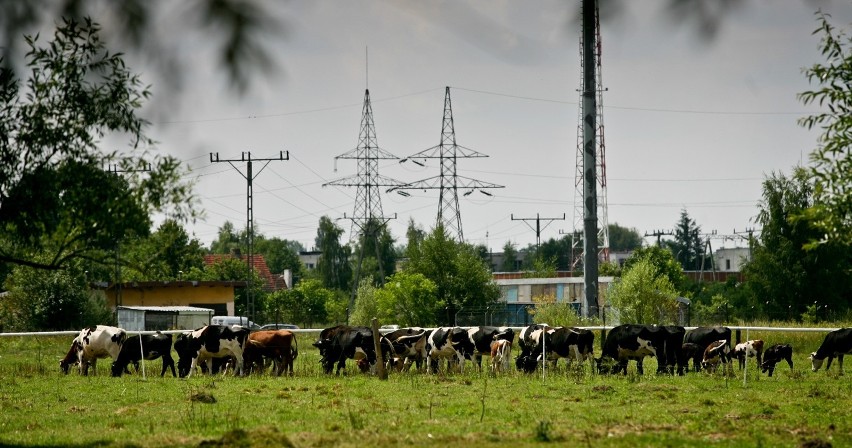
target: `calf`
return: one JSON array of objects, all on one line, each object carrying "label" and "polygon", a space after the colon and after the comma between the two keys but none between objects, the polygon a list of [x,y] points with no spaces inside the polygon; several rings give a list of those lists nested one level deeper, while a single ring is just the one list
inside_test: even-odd
[{"label": "calf", "polygon": [[491,344],[490,355],[491,353],[491,368],[493,373],[495,373],[509,369],[509,364],[511,353],[512,342],[505,339],[495,339]]},{"label": "calf", "polygon": [[243,375],[243,353],[249,333],[248,329],[236,326],[208,325],[188,333],[180,334],[174,344],[175,350],[179,355],[178,370],[180,377],[190,377],[199,363],[203,363],[212,358],[222,358],[228,356],[233,356],[235,360],[235,374]]},{"label": "calf", "polygon": [[775,344],[766,350],[761,367],[761,371],[764,373],[768,372],[768,376],[771,377],[774,371],[776,364],[782,360],[786,360],[791,370],[793,369],[792,352],[792,347],[788,344]]},{"label": "calf", "polygon": [[745,367],[746,357],[755,357],[758,365],[762,365],[762,360],[764,341],[757,339],[759,340],[750,340],[736,345],[731,356],[738,360],[739,369],[741,370]]},{"label": "calf", "polygon": [[817,372],[822,365],[824,360],[827,358],[826,370],[829,369],[833,359],[836,356],[838,360],[839,374],[843,374],[842,366],[844,355],[852,353],[852,328],[841,328],[827,334],[823,342],[816,352],[811,353],[809,358],[812,362],[812,371]]},{"label": "calf", "polygon": [[84,328],[74,340],[68,353],[60,363],[61,368],[66,374],[71,364],[76,362],[82,375],[87,375],[89,366],[96,368],[97,359],[109,357],[116,360],[127,335],[124,329],[108,326],[99,325],[92,327]]},{"label": "calf", "polygon": [[[710,344],[719,340],[725,340],[728,346],[728,351],[730,350],[731,342],[731,331],[728,327],[720,326],[716,326],[714,327],[698,327],[687,332],[686,333],[683,340],[684,343],[692,343],[696,344],[702,348],[702,350],[706,349]],[[692,365],[695,371],[700,371],[700,364],[696,362]]]},{"label": "calf", "polygon": [[173,377],[177,377],[174,360],[171,355],[172,345],[172,336],[168,334],[157,333],[153,334],[135,336],[128,338],[122,346],[118,356],[112,364],[112,376],[116,377],[120,376],[127,371],[128,364],[132,363],[138,373],[139,369],[139,364],[142,359],[149,360],[154,360],[162,356],[162,363],[161,378],[166,372],[167,368],[170,368]]},{"label": "calf", "polygon": [[729,351],[728,342],[724,340],[719,340],[714,342],[713,342],[705,349],[703,359],[701,364],[703,368],[714,372],[720,363],[724,365],[726,371],[730,369],[729,358]]},{"label": "calf", "polygon": [[275,369],[276,375],[279,376],[286,371],[292,376],[294,360],[298,355],[298,350],[295,336],[291,331],[285,330],[269,330],[267,331],[258,331],[250,334],[247,343],[243,352],[244,363],[248,366],[250,372],[256,364],[262,369],[265,358],[272,359]]},{"label": "calf", "polygon": [[514,340],[514,332],[511,328],[505,327],[482,326],[478,327],[470,327],[467,331],[469,342],[474,348],[472,354],[467,354],[465,358],[474,360],[481,371],[481,360],[483,355],[489,356],[491,349],[491,343],[496,340],[507,340],[511,342]]},{"label": "calf", "polygon": [[705,347],[701,347],[700,345],[693,343],[687,342],[682,344],[682,354],[686,362],[692,360],[694,366],[696,371],[698,371],[697,365],[699,366],[703,358]]}]

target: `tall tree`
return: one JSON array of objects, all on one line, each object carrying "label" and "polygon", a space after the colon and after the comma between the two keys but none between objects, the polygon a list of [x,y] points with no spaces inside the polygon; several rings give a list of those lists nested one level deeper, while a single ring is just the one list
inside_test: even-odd
[{"label": "tall tree", "polygon": [[331,289],[347,290],[352,277],[352,270],[349,260],[351,251],[348,245],[341,245],[340,239],[344,231],[329,218],[323,215],[319,222],[318,232],[315,242],[317,249],[321,252],[316,269],[324,286]]},{"label": "tall tree", "polygon": [[[297,241],[292,241],[276,237],[268,238],[262,235],[256,235],[254,244],[255,252],[263,256],[270,270],[274,274],[279,274],[289,269],[296,281],[302,277],[304,268],[299,258],[299,252],[304,250],[301,244]],[[291,287],[294,285],[287,285]]]},{"label": "tall tree", "polygon": [[809,129],[816,127],[823,129],[817,146],[811,154],[812,167],[810,173],[814,186],[814,203],[803,213],[821,232],[814,237],[814,244],[832,240],[852,245],[852,149],[852,79],[852,38],[830,24],[826,14],[818,12],[818,20],[820,25],[814,33],[823,36],[819,46],[826,63],[816,64],[804,71],[810,83],[817,83],[817,89],[803,92],[798,97],[806,105],[815,103],[828,110],[800,119],[799,123]]},{"label": "tall tree", "polygon": [[503,258],[500,270],[504,272],[514,272],[518,270],[518,255],[516,247],[516,244],[508,240],[504,245],[503,250]]},{"label": "tall tree", "polygon": [[176,280],[182,277],[182,273],[188,273],[192,267],[201,268],[203,264],[203,257],[204,251],[199,240],[190,238],[186,231],[176,220],[165,220],[157,230],[148,237],[141,237],[127,240],[122,246],[122,259],[125,267],[121,277],[123,281],[155,281]]},{"label": "tall tree", "polygon": [[241,240],[240,235],[236,230],[233,223],[229,221],[225,221],[222,226],[218,230],[218,234],[217,238],[211,242],[210,249],[211,253],[216,254],[230,254],[234,249],[238,249],[242,250],[244,245]]},{"label": "tall tree", "polygon": [[[354,249],[355,257],[359,257],[358,253],[363,246],[363,260],[360,274],[361,278],[370,278],[373,283],[377,285],[382,284],[385,278],[393,274],[396,268],[396,252],[394,248],[395,241],[387,226],[382,224],[379,221],[375,220],[365,226],[371,232],[375,232],[376,236],[375,238],[364,233],[360,237],[358,242],[359,246]],[[380,263],[377,254],[381,258]]]},{"label": "tall tree", "polygon": [[666,241],[670,248],[676,259],[681,265],[684,270],[700,270],[704,256],[704,244],[701,239],[701,230],[694,219],[690,218],[686,209],[681,210],[680,218],[675,227],[674,241]]},{"label": "tall tree", "polygon": [[628,228],[620,226],[618,223],[612,223],[608,225],[609,234],[610,250],[620,252],[631,251],[641,247],[643,242],[643,236],[634,228]]},{"label": "tall tree", "polygon": [[[127,235],[146,235],[150,227],[149,215],[160,211],[178,220],[195,216],[195,202],[190,185],[181,180],[183,173],[179,160],[169,156],[155,156],[147,149],[154,144],[145,134],[146,122],[136,114],[150,94],[126,65],[120,54],[109,54],[99,36],[99,26],[88,20],[81,22],[64,20],[56,30],[50,43],[42,46],[36,37],[26,37],[28,77],[23,92],[16,74],[4,63],[0,64],[0,261],[45,269],[61,269],[77,258],[105,262],[114,255],[114,243]],[[128,149],[122,153],[100,149],[100,139],[109,133],[129,136]],[[115,166],[121,174],[103,172],[105,166]],[[30,255],[40,251],[47,255],[36,260]]]},{"label": "tall tree", "polygon": [[852,247],[837,240],[832,240],[808,250],[804,247],[823,233],[821,227],[810,220],[795,217],[813,205],[815,195],[814,186],[803,168],[797,168],[790,177],[780,173],[773,173],[763,182],[763,197],[760,203],[757,221],[761,226],[760,238],[753,252],[752,260],[744,268],[750,300],[747,305],[763,311],[770,318],[789,318],[803,314],[807,306],[816,304],[837,311],[848,309],[852,294]]}]

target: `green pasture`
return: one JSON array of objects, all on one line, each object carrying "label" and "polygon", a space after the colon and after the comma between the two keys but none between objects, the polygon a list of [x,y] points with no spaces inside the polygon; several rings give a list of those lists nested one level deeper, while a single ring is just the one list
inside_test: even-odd
[{"label": "green pasture", "polygon": [[749,332],[749,338],[762,338],[769,344],[788,341],[794,348],[794,371],[781,362],[772,378],[759,374],[752,359],[744,385],[742,372],[734,366],[734,376],[701,373],[678,377],[655,375],[655,360],[645,362],[645,375],[637,375],[633,363],[627,376],[592,375],[590,367],[568,368],[563,364],[545,374],[524,375],[513,371],[495,376],[468,368],[463,374],[429,375],[413,372],[391,374],[387,381],[355,372],[352,365],[343,377],[322,375],[316,350],[310,344],[316,335],[301,334],[295,377],[195,376],[189,379],[159,378],[161,361],[146,362],[147,379],[137,374],[114,379],[108,376],[109,360],[102,360],[96,376],[61,375],[57,364],[67,350],[71,337],[0,337],[0,446],[38,447],[73,446],[259,446],[512,446],[567,445],[615,447],[660,446],[733,446],[800,447],[852,446],[852,375],[838,376],[836,362],[831,371],[811,372],[807,355],[820,344],[825,333],[789,333]]}]

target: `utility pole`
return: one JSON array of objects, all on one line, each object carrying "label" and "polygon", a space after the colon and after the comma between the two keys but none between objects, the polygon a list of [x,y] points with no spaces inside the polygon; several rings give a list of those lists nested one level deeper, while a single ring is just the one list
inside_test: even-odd
[{"label": "utility pole", "polygon": [[754,233],[760,231],[753,228],[747,227],[744,231],[738,232],[734,229],[733,232],[736,235],[748,234],[747,238],[749,251],[749,261],[752,261],[753,256],[754,236],[753,238]]},{"label": "utility pole", "polygon": [[644,236],[646,237],[653,236],[657,238],[657,246],[661,248],[661,236],[673,236],[674,234],[672,231],[668,230],[655,230],[650,233],[646,232],[645,232]]},{"label": "utility pole", "polygon": [[464,242],[461,218],[458,202],[458,190],[469,190],[462,194],[467,196],[478,190],[486,196],[493,196],[485,189],[503,188],[503,186],[457,175],[456,163],[458,158],[483,158],[488,156],[457,144],[454,128],[454,123],[450,95],[450,87],[445,87],[445,96],[441,140],[439,144],[401,160],[400,164],[408,161],[423,166],[419,159],[438,159],[441,167],[440,175],[430,178],[390,188],[387,192],[396,191],[403,196],[411,196],[406,190],[420,190],[435,189],[439,190],[439,205],[437,217],[437,224],[441,225],[460,242]]},{"label": "utility pole", "polygon": [[[247,246],[248,253],[247,257],[248,271],[246,294],[246,301],[247,313],[250,320],[255,321],[255,304],[252,292],[252,283],[254,270],[253,249],[254,232],[253,227],[253,180],[273,161],[282,161],[289,160],[289,151],[280,151],[278,158],[252,158],[251,152],[241,152],[241,157],[238,159],[220,159],[218,153],[210,153],[210,163],[228,163],[242,176],[246,179],[247,185],[246,195],[247,199]],[[261,168],[255,174],[253,171],[253,162],[265,162]],[[234,163],[246,163],[246,173],[244,174]]]},{"label": "utility pole", "polygon": [[713,276],[713,281],[716,281],[716,268],[712,250],[711,238],[717,235],[717,231],[713,229],[710,233],[704,234],[705,238],[704,250],[702,255],[699,278],[699,283],[703,282],[703,277],[705,260],[708,258],[708,251],[710,255],[710,263],[712,268]]},{"label": "utility pole", "polygon": [[[115,243],[115,269],[116,307],[121,306],[123,302],[122,295],[122,280],[120,266],[120,245],[124,235],[116,237]],[[116,175],[124,173],[147,172],[151,172],[151,167],[150,163],[146,163],[142,168],[122,168],[116,164],[108,165],[106,171],[110,172]]]},{"label": "utility pole", "polygon": [[[512,221],[522,221],[536,233],[536,246],[538,250],[540,247],[540,239],[541,231],[550,225],[553,221],[560,220],[565,220],[566,216],[564,213],[562,218],[541,218],[537,212],[536,218],[514,218],[513,213],[510,217]],[[541,220],[547,221],[543,228],[541,225]],[[535,227],[534,227],[527,221],[535,221]]]},{"label": "utility pole", "polygon": [[353,159],[357,161],[358,171],[356,175],[351,176],[323,184],[323,186],[357,187],[353,215],[343,219],[351,219],[350,243],[356,234],[361,236],[358,259],[348,307],[348,315],[354,309],[355,299],[360,278],[365,246],[368,239],[373,240],[382,283],[384,282],[382,259],[378,235],[390,219],[396,219],[396,214],[392,217],[385,217],[382,208],[380,187],[392,187],[400,185],[400,181],[379,175],[378,168],[378,160],[399,158],[378,146],[370,98],[369,89],[366,89],[363,105],[358,147],[336,157],[335,162],[339,159]]}]

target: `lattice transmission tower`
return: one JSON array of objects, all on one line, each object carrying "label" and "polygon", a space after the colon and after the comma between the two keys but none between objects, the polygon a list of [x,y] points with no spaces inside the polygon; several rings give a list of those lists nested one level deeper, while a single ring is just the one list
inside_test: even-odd
[{"label": "lattice transmission tower", "polygon": [[[595,135],[595,166],[597,210],[597,244],[599,261],[607,261],[609,253],[607,190],[602,92],[603,91],[601,61],[602,53],[599,14],[597,2],[583,1],[583,8],[594,2],[594,32],[582,31],[580,37],[581,81],[579,90],[580,94],[577,135],[575,180],[574,227],[572,238],[572,271],[582,262],[584,255],[584,208],[588,205],[585,191],[588,187],[585,183],[588,169],[584,167],[586,163],[584,155],[589,140],[586,116],[588,111],[584,111],[583,95],[588,93],[585,88],[594,88],[595,102],[595,125],[593,131]],[[584,57],[584,44],[592,45],[594,56],[593,66],[595,71],[594,80],[590,86],[586,86],[586,79],[588,58]],[[589,35],[595,42],[584,42]]]},{"label": "lattice transmission tower", "polygon": [[457,175],[457,159],[462,158],[484,158],[489,156],[457,144],[454,128],[454,122],[451,102],[450,87],[446,87],[444,105],[441,139],[439,144],[401,160],[400,163],[410,160],[419,165],[424,165],[417,159],[438,159],[441,170],[440,175],[391,188],[387,192],[397,191],[404,196],[410,195],[404,190],[422,190],[435,189],[439,190],[439,205],[436,223],[442,224],[449,234],[455,236],[460,243],[464,241],[458,194],[458,190],[466,190],[462,195],[467,196],[478,190],[483,194],[492,196],[486,189],[503,188],[503,186]]},{"label": "lattice transmission tower", "polygon": [[369,89],[366,89],[363,106],[358,145],[355,149],[335,157],[335,171],[337,159],[353,159],[357,161],[357,174],[329,182],[322,186],[357,187],[353,216],[343,218],[352,220],[350,234],[350,242],[355,240],[356,235],[361,237],[361,242],[352,293],[350,300],[350,310],[354,309],[354,298],[360,278],[361,267],[364,255],[364,247],[367,240],[372,239],[375,244],[380,272],[384,272],[382,263],[378,238],[381,230],[392,217],[386,217],[383,213],[381,201],[381,188],[397,186],[402,183],[379,174],[379,160],[391,159],[396,160],[400,158],[378,146],[370,98]]}]

